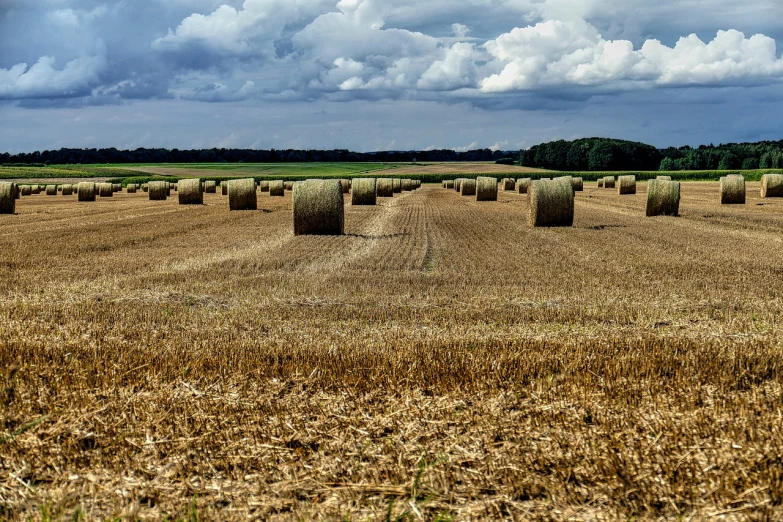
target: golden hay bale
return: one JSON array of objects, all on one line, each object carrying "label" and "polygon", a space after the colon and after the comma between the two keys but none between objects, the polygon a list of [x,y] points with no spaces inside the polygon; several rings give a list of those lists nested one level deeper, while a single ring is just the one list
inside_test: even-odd
[{"label": "golden hay bale", "polygon": [[614,189],[615,187],[615,178],[612,176],[607,176],[603,178],[603,188],[608,189]]},{"label": "golden hay bale", "polygon": [[193,179],[183,179],[178,182],[178,194],[178,203],[181,205],[199,205],[203,204],[203,195],[202,186],[200,180],[195,178]]},{"label": "golden hay bale", "polygon": [[744,175],[734,175],[730,175],[720,178],[720,200],[721,204],[746,204],[746,188]]},{"label": "golden hay bale", "polygon": [[207,193],[216,193],[216,181],[212,180],[206,180],[204,183],[204,192]]},{"label": "golden hay bale", "polygon": [[455,184],[455,181],[453,180],[446,180],[446,188],[449,189],[453,189]]},{"label": "golden hay bale", "polygon": [[102,198],[107,197],[112,197],[114,192],[113,187],[111,183],[98,183],[97,186],[98,195]]},{"label": "golden hay bale", "polygon": [[656,179],[666,181],[672,181],[672,180],[671,176],[657,176]]},{"label": "golden hay bale", "polygon": [[351,203],[353,205],[376,205],[376,178],[356,178],[352,180]]},{"label": "golden hay bale", "polygon": [[351,180],[347,179],[341,179],[337,180],[340,182],[343,194],[347,194],[350,192],[351,188]]},{"label": "golden hay bale", "polygon": [[122,192],[122,184],[120,183],[116,183],[118,184],[112,184],[112,191],[115,192]]},{"label": "golden hay bale", "polygon": [[761,191],[760,193],[762,198],[777,197],[783,197],[783,174],[764,174],[761,179]]},{"label": "golden hay bale", "polygon": [[476,201],[497,201],[498,193],[498,183],[496,178],[486,177],[478,177],[476,180]]},{"label": "golden hay bale", "polygon": [[15,213],[15,208],[17,196],[17,185],[12,182],[0,182],[0,214],[11,214]]},{"label": "golden hay bale", "polygon": [[150,201],[161,201],[166,200],[169,194],[167,186],[167,182],[163,181],[152,181],[148,183],[148,192]]},{"label": "golden hay bale", "polygon": [[97,188],[95,183],[91,182],[80,182],[77,186],[77,200],[80,202],[93,202],[96,200],[96,196]]},{"label": "golden hay bale", "polygon": [[394,193],[393,190],[393,183],[392,179],[388,178],[378,178],[376,182],[376,193],[377,197],[393,197]]},{"label": "golden hay bale", "polygon": [[463,196],[476,196],[476,179],[463,179],[461,186],[460,194]]},{"label": "golden hay bale", "polygon": [[169,197],[171,196],[171,185],[173,185],[169,182],[164,182],[165,186],[166,196]]},{"label": "golden hay bale", "polygon": [[618,195],[636,194],[636,179],[635,175],[624,175],[618,177],[617,182],[617,187]]},{"label": "golden hay bale", "polygon": [[414,188],[414,184],[412,179],[402,179],[401,184],[402,191],[412,191]]},{"label": "golden hay bale", "polygon": [[143,192],[148,192],[148,190],[149,188],[147,183],[143,184],[141,184],[141,188]]},{"label": "golden hay bale", "polygon": [[[229,207],[231,211],[238,210],[257,210],[257,193],[254,178],[242,179],[232,180],[228,182],[228,191]],[[282,181],[274,182],[279,184],[279,190],[282,196],[283,188]]]},{"label": "golden hay bale", "polygon": [[20,192],[22,196],[28,196],[32,194],[32,187],[29,185],[22,185],[20,188]]},{"label": "golden hay bale", "polygon": [[583,178],[581,177],[572,177],[571,180],[574,191],[583,191],[584,189],[584,185]]},{"label": "golden hay bale", "polygon": [[224,182],[220,184],[221,191],[221,195],[225,197],[228,193],[228,182]]},{"label": "golden hay bale", "polygon": [[442,188],[446,188],[446,181],[444,180],[442,180]]},{"label": "golden hay bale", "polygon": [[270,182],[271,181],[265,180],[258,182],[258,188],[260,192],[270,192]]},{"label": "golden hay bale", "polygon": [[398,178],[394,178],[392,179],[393,187],[393,192],[396,193],[401,193],[402,191],[402,179]]},{"label": "golden hay bale", "polygon": [[514,179],[510,178],[504,178],[501,184],[503,188],[503,191],[515,191],[516,189],[516,184]]},{"label": "golden hay bale", "polygon": [[535,227],[569,227],[573,225],[574,213],[574,192],[571,177],[561,177],[553,180],[538,180],[531,183],[529,191],[529,225]]},{"label": "golden hay bale", "polygon": [[57,186],[55,185],[47,185],[45,191],[46,195],[51,196],[56,196],[58,192],[57,190]]},{"label": "golden hay bale", "polygon": [[291,191],[293,188],[294,181],[285,181],[284,184],[284,190],[287,191]]},{"label": "golden hay bale", "polygon": [[281,180],[273,180],[269,182],[269,190],[270,196],[279,197],[284,197],[284,182]]},{"label": "golden hay bale", "polygon": [[661,215],[674,216],[678,216],[680,197],[680,183],[676,181],[656,180],[648,181],[646,213],[648,217]]},{"label": "golden hay bale", "polygon": [[457,178],[454,180],[454,184],[453,187],[456,192],[460,192],[461,188],[461,186],[462,178]]},{"label": "golden hay bale", "polygon": [[134,194],[137,192],[137,188],[135,184],[128,184],[126,187],[126,192],[129,194]]},{"label": "golden hay bale", "polygon": [[62,195],[65,196],[69,196],[73,194],[73,185],[71,184],[66,184],[62,185]]},{"label": "golden hay bale", "polygon": [[294,235],[344,235],[344,203],[341,183],[337,180],[308,180],[294,183],[292,198],[293,206]]},{"label": "golden hay bale", "polygon": [[31,188],[31,193],[34,194],[40,194],[41,190],[40,186],[38,185],[32,185]]},{"label": "golden hay bale", "polygon": [[597,181],[597,188],[604,188],[604,180],[603,178],[599,178]]},{"label": "golden hay bale", "polygon": [[170,189],[176,192],[176,190],[177,192],[179,187],[178,182],[174,183],[170,183]]},{"label": "golden hay bale", "polygon": [[528,194],[529,188],[531,182],[531,178],[521,178],[516,180],[517,189],[519,194]]}]

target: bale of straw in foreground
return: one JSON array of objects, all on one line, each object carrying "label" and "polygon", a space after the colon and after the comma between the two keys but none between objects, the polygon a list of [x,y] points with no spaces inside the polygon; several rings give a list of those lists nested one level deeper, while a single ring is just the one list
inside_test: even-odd
[{"label": "bale of straw in foreground", "polygon": [[672,181],[672,180],[671,176],[667,176],[661,175],[662,176],[657,176],[656,179],[666,181]]},{"label": "bale of straw in foreground", "polygon": [[746,200],[746,188],[744,176],[740,175],[730,175],[720,178],[720,200],[721,204],[745,204]]},{"label": "bale of straw in foreground", "polygon": [[356,178],[352,180],[351,203],[353,205],[376,205],[376,178]]},{"label": "bale of straw in foreground", "polygon": [[95,183],[91,182],[80,182],[77,186],[77,200],[80,202],[93,202],[96,200],[96,196],[97,188]]},{"label": "bale of straw in foreground", "polygon": [[526,194],[528,193],[531,181],[531,178],[521,178],[516,180],[517,189],[519,194]]},{"label": "bale of straw in foreground", "polygon": [[607,176],[603,178],[603,187],[607,189],[614,189],[615,187],[615,178],[612,176]]},{"label": "bale of straw in foreground", "polygon": [[308,180],[294,183],[292,198],[293,205],[294,235],[344,235],[344,203],[341,183],[337,180]]},{"label": "bale of straw in foreground", "polygon": [[453,189],[455,184],[455,181],[453,180],[446,180],[446,188],[449,189]]},{"label": "bale of straw in foreground", "polygon": [[504,178],[502,181],[503,191],[515,191],[516,189],[516,184],[514,179],[512,178]]},{"label": "bale of straw in foreground", "polygon": [[680,183],[676,181],[656,180],[648,181],[646,213],[648,217],[661,215],[674,216],[678,216],[680,197]]},{"label": "bale of straw in foreground", "polygon": [[28,196],[32,194],[32,187],[29,185],[22,185],[20,188],[21,195],[24,196]]},{"label": "bale of straw in foreground", "polygon": [[394,194],[393,189],[393,184],[392,179],[388,178],[378,178],[376,182],[376,193],[377,197],[393,197]]},{"label": "bale of straw in foreground", "polygon": [[[392,179],[393,187],[393,192],[396,193],[401,193],[402,191],[402,179],[398,178],[394,178]],[[444,188],[448,188],[445,185],[444,183]]]},{"label": "bale of straw in foreground", "polygon": [[134,194],[137,192],[137,188],[135,184],[128,184],[126,187],[126,192],[129,194]]},{"label": "bale of straw in foreground", "polygon": [[66,184],[62,185],[62,195],[65,196],[69,196],[73,194],[73,185],[71,184]]},{"label": "bale of straw in foreground", "polygon": [[114,192],[113,187],[111,183],[97,183],[98,196],[102,198],[107,197],[112,197]]},{"label": "bale of straw in foreground", "polygon": [[636,177],[633,175],[624,175],[618,177],[617,182],[617,190],[619,195],[636,194]]},{"label": "bale of straw in foreground", "polygon": [[532,181],[529,192],[529,224],[534,227],[569,227],[573,225],[574,213],[574,192],[571,177],[562,177],[551,180]]},{"label": "bale of straw in foreground", "polygon": [[189,204],[199,205],[203,204],[203,195],[201,183],[199,179],[183,179],[178,182],[178,203],[181,205],[191,205]]},{"label": "bale of straw in foreground", "polygon": [[45,191],[46,195],[51,196],[56,196],[58,192],[57,190],[57,186],[55,185],[47,185]]},{"label": "bale of straw in foreground", "polygon": [[476,201],[497,201],[498,193],[498,183],[496,178],[486,177],[478,177],[476,180]]},{"label": "bale of straw in foreground", "polygon": [[[229,207],[231,211],[238,210],[257,210],[257,194],[254,178],[248,178],[246,179],[230,180],[228,183],[228,191]],[[282,181],[279,181],[280,187],[280,192],[283,193]]]},{"label": "bale of straw in foreground", "polygon": [[476,179],[463,179],[461,185],[460,195],[464,196],[476,196]]},{"label": "bale of straw in foreground", "polygon": [[212,180],[206,180],[204,184],[204,192],[207,193],[216,193],[216,181]]},{"label": "bale of straw in foreground", "polygon": [[581,177],[572,177],[571,180],[574,191],[583,191],[584,189],[584,185],[583,178]]},{"label": "bale of straw in foreground", "polygon": [[17,185],[12,182],[0,182],[0,214],[11,214],[15,213],[15,207],[17,196]]},{"label": "bale of straw in foreground", "polygon": [[152,181],[148,183],[148,190],[149,200],[154,201],[162,201],[167,199],[169,192],[167,186],[167,182],[161,181]]},{"label": "bale of straw in foreground", "polygon": [[284,188],[284,182],[281,180],[273,180],[269,182],[269,190],[270,196],[279,197],[283,197],[285,189]]},{"label": "bale of straw in foreground", "polygon": [[761,179],[761,191],[760,193],[762,198],[777,197],[783,197],[783,174],[764,174]]}]

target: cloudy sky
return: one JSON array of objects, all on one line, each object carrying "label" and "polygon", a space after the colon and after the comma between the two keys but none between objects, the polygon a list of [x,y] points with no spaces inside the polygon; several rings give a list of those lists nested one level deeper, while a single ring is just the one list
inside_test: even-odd
[{"label": "cloudy sky", "polygon": [[489,147],[512,150],[555,139],[600,136],[640,140],[660,146],[783,138],[783,27],[778,0],[425,0],[0,0],[0,151],[18,152],[66,147],[158,147],[347,148],[355,150],[450,148],[459,150]]}]

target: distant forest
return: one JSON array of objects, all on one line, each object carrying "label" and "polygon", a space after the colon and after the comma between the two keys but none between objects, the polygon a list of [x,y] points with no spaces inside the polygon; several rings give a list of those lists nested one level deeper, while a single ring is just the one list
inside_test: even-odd
[{"label": "distant forest", "polygon": [[519,162],[524,166],[563,171],[640,171],[661,170],[666,171],[689,170],[725,170],[783,168],[783,141],[769,141],[754,143],[735,143],[716,145],[704,145],[694,148],[687,146],[676,148],[659,149],[647,144],[621,140],[600,138],[589,138],[572,141],[556,141],[535,146],[519,152]]}]

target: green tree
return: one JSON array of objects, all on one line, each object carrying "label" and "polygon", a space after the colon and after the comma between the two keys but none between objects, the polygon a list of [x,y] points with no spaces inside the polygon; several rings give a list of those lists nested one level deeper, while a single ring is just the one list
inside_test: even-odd
[{"label": "green tree", "polygon": [[659,170],[662,171],[671,171],[675,170],[675,162],[669,157],[665,157],[661,162]]}]

